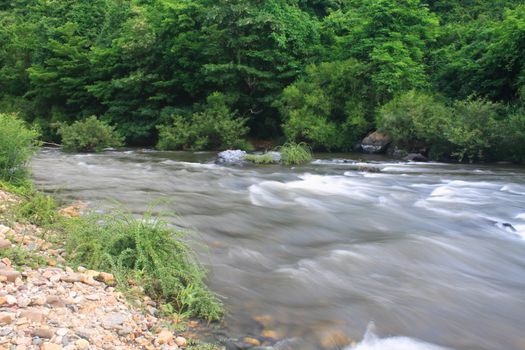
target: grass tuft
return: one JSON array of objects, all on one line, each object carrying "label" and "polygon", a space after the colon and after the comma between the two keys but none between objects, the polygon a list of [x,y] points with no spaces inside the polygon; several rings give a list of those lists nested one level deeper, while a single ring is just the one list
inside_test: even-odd
[{"label": "grass tuft", "polygon": [[255,164],[272,164],[274,163],[274,159],[271,154],[264,154],[260,155],[254,154],[249,154],[245,155],[244,159],[251,162]]},{"label": "grass tuft", "polygon": [[282,158],[282,162],[286,165],[297,165],[307,163],[313,159],[311,148],[307,144],[303,142],[299,143],[290,142],[280,146],[277,150],[281,152]]},{"label": "grass tuft", "polygon": [[192,317],[198,317],[211,321],[220,319],[222,315],[222,305],[216,296],[205,285],[205,271],[198,262],[194,253],[185,242],[183,233],[169,227],[167,223],[146,213],[140,220],[128,213],[119,211],[109,214],[97,214],[93,213],[81,218],[68,220],[66,229],[67,235],[66,249],[71,263],[97,270],[109,271],[114,274],[118,285],[125,290],[133,289],[134,284],[143,287],[145,293],[161,304],[171,304],[177,313]]}]

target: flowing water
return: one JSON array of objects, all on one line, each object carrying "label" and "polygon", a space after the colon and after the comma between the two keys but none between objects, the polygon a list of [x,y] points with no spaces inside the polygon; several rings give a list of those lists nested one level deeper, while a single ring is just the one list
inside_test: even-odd
[{"label": "flowing water", "polygon": [[364,161],[350,161],[362,155],[323,155],[309,165],[292,168],[277,166],[253,167],[227,167],[214,164],[211,153],[156,152],[143,150],[67,156],[55,150],[44,150],[32,163],[35,182],[47,191],[56,191],[66,200],[85,200],[93,206],[110,207],[116,199],[138,215],[153,201],[163,199],[162,209],[174,214],[170,219],[174,224],[200,232],[196,237],[207,249],[199,249],[201,260],[210,269],[209,284],[222,297],[230,315],[226,323],[229,334],[244,335],[260,332],[253,316],[268,321],[281,338],[305,339],[297,349],[309,349],[327,334],[338,330],[357,340],[361,339],[369,322],[374,321],[382,339],[371,338],[358,345],[358,349],[436,349],[432,344],[455,349],[508,350],[525,349],[525,168],[506,165],[458,165],[435,163],[403,163],[377,158]]}]

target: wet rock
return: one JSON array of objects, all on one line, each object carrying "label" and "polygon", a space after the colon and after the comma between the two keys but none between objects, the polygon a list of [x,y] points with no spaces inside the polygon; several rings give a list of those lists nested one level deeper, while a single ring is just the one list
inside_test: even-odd
[{"label": "wet rock", "polygon": [[377,131],[370,134],[362,140],[361,145],[362,150],[366,153],[380,153],[384,152],[392,141],[389,136]]},{"label": "wet rock", "polygon": [[110,329],[117,328],[123,324],[125,320],[125,316],[122,314],[115,312],[113,312],[105,317],[102,321],[102,326],[107,329]]},{"label": "wet rock", "polygon": [[257,339],[250,337],[246,337],[242,339],[244,342],[252,345],[253,346],[260,346],[261,344],[261,342]]},{"label": "wet rock", "polygon": [[322,334],[319,340],[320,346],[324,349],[337,349],[344,348],[352,342],[352,339],[346,335],[343,331],[339,330],[332,330],[334,331],[329,331]]},{"label": "wet rock", "polygon": [[217,155],[217,157],[216,164],[235,165],[243,164],[245,162],[244,157],[248,154],[244,151],[240,150],[229,150],[221,152]]}]

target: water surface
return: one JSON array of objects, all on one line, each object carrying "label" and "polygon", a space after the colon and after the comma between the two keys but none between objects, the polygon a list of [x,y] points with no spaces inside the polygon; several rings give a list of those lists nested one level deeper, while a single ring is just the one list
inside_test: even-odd
[{"label": "water surface", "polygon": [[156,152],[139,150],[98,154],[67,155],[55,150],[44,150],[32,163],[36,183],[47,191],[55,191],[66,200],[83,200],[94,206],[108,207],[115,199],[137,214],[143,213],[153,200],[167,200],[162,209],[174,214],[169,218],[175,225],[199,231],[197,238],[207,249],[199,249],[201,260],[210,270],[210,287],[221,295],[230,314],[226,324],[233,335],[255,334],[260,331],[252,318],[258,315],[271,315],[271,327],[282,338],[298,337],[307,341],[298,348],[308,349],[326,334],[339,329],[356,340],[361,339],[368,323],[374,321],[381,336],[404,336],[455,349],[508,350],[525,348],[525,168],[506,165],[458,165],[434,163],[404,163],[378,158],[357,160],[364,155],[322,155],[309,165],[293,168],[277,166],[253,167],[226,167],[213,164],[213,153]]}]

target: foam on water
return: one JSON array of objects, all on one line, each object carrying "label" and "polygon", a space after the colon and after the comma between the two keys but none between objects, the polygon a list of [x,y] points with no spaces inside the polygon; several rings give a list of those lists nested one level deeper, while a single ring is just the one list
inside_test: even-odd
[{"label": "foam on water", "polygon": [[442,347],[432,344],[407,337],[396,337],[380,338],[376,336],[374,332],[375,327],[372,323],[368,328],[368,329],[362,342],[361,342],[354,347],[349,347],[344,350],[451,350],[451,349]]},{"label": "foam on water", "polygon": [[516,214],[515,219],[524,220],[525,220],[525,213],[522,213],[517,215]]}]

